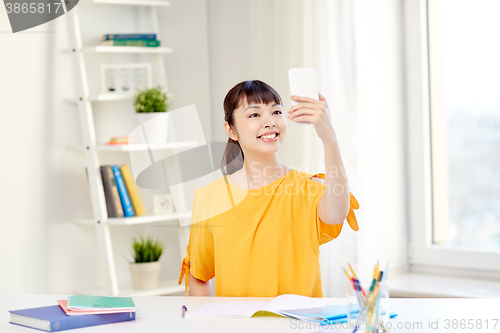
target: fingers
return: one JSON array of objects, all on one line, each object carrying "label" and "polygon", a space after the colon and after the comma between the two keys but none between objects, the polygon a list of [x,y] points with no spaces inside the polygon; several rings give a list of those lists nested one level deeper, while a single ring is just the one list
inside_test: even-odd
[{"label": "fingers", "polygon": [[309,103],[300,103],[291,107],[289,111],[287,112],[291,113],[295,112],[297,110],[302,108],[311,109],[321,109],[319,108],[323,107],[317,104]]},{"label": "fingers", "polygon": [[[296,121],[299,119],[300,121],[299,117],[308,116],[317,118],[318,116],[318,111],[317,111],[313,109],[301,109],[293,112],[288,115],[288,119],[289,119],[295,122]],[[304,120],[303,118],[300,119]]]},{"label": "fingers", "polygon": [[317,104],[320,104],[327,105],[325,97],[318,92],[319,98],[319,100],[307,97],[294,95],[291,95],[290,98],[295,101],[300,102],[305,102]]},{"label": "fingers", "polygon": [[290,119],[292,119],[297,116],[307,114],[312,115],[316,115],[320,112],[322,112],[316,107],[303,107],[299,106],[302,104],[297,104],[298,108],[296,108],[292,107],[288,112],[289,113],[287,117]]},{"label": "fingers", "polygon": [[322,101],[319,101],[319,100],[307,97],[294,95],[291,95],[290,98],[295,101],[300,102],[306,102],[313,103],[317,104],[317,103]]},{"label": "fingers", "polygon": [[295,116],[295,117],[289,119],[295,122],[302,123],[314,123],[317,119],[317,117],[313,115],[304,114],[304,115]]},{"label": "fingers", "polygon": [[328,108],[325,97],[320,94],[319,93],[320,99],[319,101],[311,98],[301,96],[291,95],[292,100],[298,101],[299,103],[291,107],[288,113],[288,118],[292,120],[296,117],[306,114],[310,115],[314,115],[318,116],[322,112],[328,114]]}]

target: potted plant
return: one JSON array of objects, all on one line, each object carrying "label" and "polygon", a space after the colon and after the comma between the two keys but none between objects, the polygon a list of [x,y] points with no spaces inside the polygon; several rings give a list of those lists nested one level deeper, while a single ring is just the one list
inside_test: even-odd
[{"label": "potted plant", "polygon": [[[167,133],[168,125],[166,113],[169,111],[170,103],[170,98],[168,97],[166,92],[163,92],[163,87],[159,85],[156,87],[144,89],[139,89],[134,96],[134,105],[136,112],[136,118],[138,126],[147,123],[145,130],[147,133],[147,139],[149,143],[163,143],[167,142]],[[149,121],[154,118],[157,118],[153,121]]]},{"label": "potted plant", "polygon": [[163,245],[159,240],[154,240],[148,236],[145,241],[141,235],[140,241],[134,238],[133,240],[134,262],[130,263],[129,267],[131,272],[134,289],[150,289],[157,288],[159,282],[160,264],[159,259],[163,250]]}]

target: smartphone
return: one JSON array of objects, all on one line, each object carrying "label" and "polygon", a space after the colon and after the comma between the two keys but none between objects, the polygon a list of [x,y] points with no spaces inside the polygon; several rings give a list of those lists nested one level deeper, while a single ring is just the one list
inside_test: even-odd
[{"label": "smartphone", "polygon": [[[310,67],[308,68],[291,68],[288,73],[289,77],[290,91],[291,95],[294,95],[312,98],[318,100],[319,100],[319,91],[318,86],[317,73],[315,68]],[[300,103],[292,100],[292,106]]]}]

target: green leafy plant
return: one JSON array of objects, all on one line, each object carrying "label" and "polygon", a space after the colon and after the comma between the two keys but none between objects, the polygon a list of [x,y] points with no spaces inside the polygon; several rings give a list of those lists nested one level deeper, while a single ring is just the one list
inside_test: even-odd
[{"label": "green leafy plant", "polygon": [[148,236],[146,240],[141,236],[140,241],[133,238],[133,248],[135,257],[134,258],[135,263],[152,262],[158,261],[162,253],[163,249],[163,245],[159,240],[154,240]]},{"label": "green leafy plant", "polygon": [[137,113],[165,112],[167,112],[170,105],[170,100],[166,93],[162,91],[163,87],[159,85],[156,87],[148,89],[138,90],[134,97],[134,106]]}]

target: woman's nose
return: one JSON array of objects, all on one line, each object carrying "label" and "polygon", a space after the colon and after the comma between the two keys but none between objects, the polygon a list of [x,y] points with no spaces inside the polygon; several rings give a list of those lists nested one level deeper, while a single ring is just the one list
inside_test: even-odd
[{"label": "woman's nose", "polygon": [[262,118],[265,126],[275,126],[275,123],[270,116],[267,116]]}]

